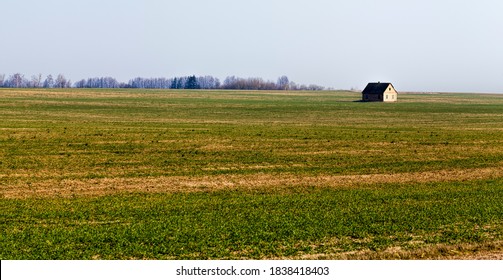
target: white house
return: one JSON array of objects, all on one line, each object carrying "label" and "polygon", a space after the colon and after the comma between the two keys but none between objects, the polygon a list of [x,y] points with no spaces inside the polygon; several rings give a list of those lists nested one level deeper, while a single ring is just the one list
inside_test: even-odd
[{"label": "white house", "polygon": [[363,91],[362,94],[362,101],[369,102],[373,101],[378,102],[396,102],[398,94],[394,87],[391,83],[384,83],[378,82],[376,83],[369,83]]}]

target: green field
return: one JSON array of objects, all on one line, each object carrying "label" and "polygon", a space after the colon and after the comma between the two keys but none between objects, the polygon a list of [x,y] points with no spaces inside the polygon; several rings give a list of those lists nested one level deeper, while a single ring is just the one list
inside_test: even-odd
[{"label": "green field", "polygon": [[361,103],[359,93],[340,92],[168,91],[164,90],[0,89],[0,259],[427,259],[503,258],[503,95],[461,94],[401,94],[398,103]]}]

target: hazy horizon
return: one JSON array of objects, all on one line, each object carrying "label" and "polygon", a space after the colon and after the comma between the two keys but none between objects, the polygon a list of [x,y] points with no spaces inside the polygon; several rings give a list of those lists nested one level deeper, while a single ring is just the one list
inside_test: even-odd
[{"label": "hazy horizon", "polygon": [[503,26],[503,18],[499,14],[503,9],[503,2],[494,0],[440,1],[357,0],[352,2],[323,0],[301,1],[272,0],[242,1],[218,0],[211,1],[193,0],[158,1],[116,0],[100,1],[96,0],[67,2],[60,0],[37,1],[31,0],[5,0],[2,4],[3,14],[0,18],[4,43],[0,45],[0,74],[10,75],[19,72],[29,77],[40,73],[44,75],[61,73],[74,82],[80,79],[103,76],[110,76],[125,82],[136,77],[170,77],[194,75],[199,76],[210,75],[223,80],[226,76],[257,77],[274,81],[283,74],[298,84],[315,84],[336,89],[364,88],[368,82],[392,82],[399,92],[462,92],[503,93],[503,55],[498,27]]}]

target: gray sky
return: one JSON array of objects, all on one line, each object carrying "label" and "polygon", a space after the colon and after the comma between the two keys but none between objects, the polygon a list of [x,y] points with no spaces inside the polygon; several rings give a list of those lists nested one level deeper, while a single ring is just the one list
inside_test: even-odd
[{"label": "gray sky", "polygon": [[379,1],[363,0],[206,0],[84,0],[1,0],[0,33],[0,74],[24,73],[26,77],[39,73],[56,75],[62,73],[73,80],[99,76],[112,76],[123,82],[136,76],[149,77],[167,77],[191,75],[212,75],[223,80],[226,76],[259,77],[276,81],[277,77],[285,75],[297,83],[308,84],[312,83],[339,89],[364,88],[368,81],[393,82],[398,91],[428,91],[503,92],[503,0],[383,0]]}]

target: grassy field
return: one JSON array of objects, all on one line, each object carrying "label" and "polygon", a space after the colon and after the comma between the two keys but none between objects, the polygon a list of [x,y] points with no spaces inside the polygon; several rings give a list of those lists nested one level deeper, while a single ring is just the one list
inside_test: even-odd
[{"label": "grassy field", "polygon": [[390,259],[503,258],[503,95],[461,94],[402,94],[394,104],[356,102],[361,95],[350,92],[265,92],[66,89],[62,90],[0,89],[0,259]]}]

